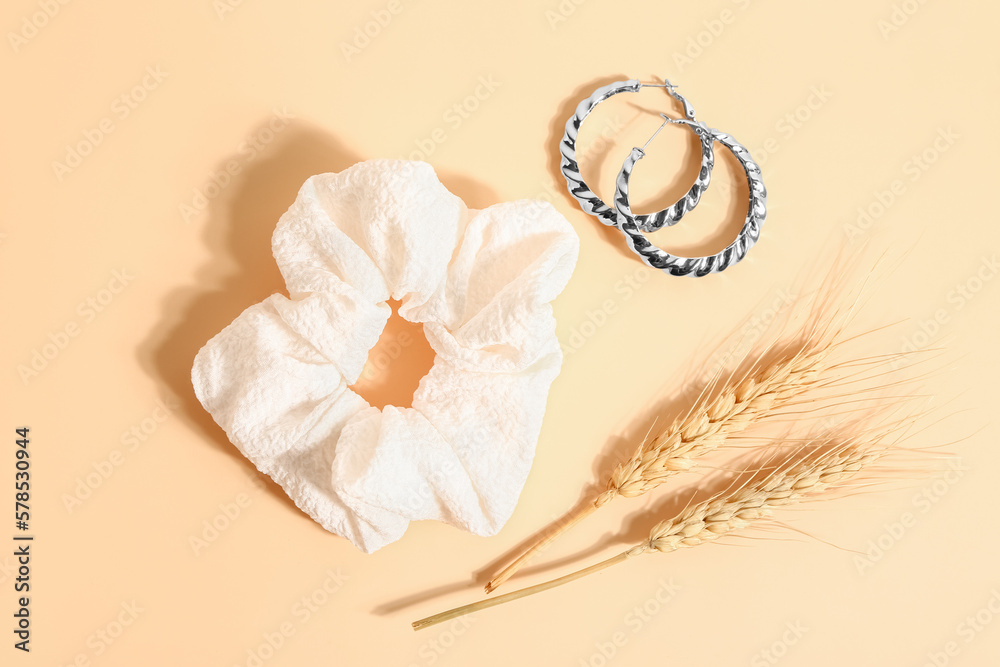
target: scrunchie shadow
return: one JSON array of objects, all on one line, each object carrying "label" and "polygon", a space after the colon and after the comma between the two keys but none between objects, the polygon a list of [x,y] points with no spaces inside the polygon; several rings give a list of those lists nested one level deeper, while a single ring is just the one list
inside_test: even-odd
[{"label": "scrunchie shadow", "polygon": [[[136,359],[142,369],[160,386],[161,396],[177,401],[176,417],[188,424],[208,444],[235,458],[248,476],[263,477],[269,492],[281,499],[299,516],[316,526],[270,478],[260,474],[229,440],[194,394],[191,379],[193,359],[200,348],[248,307],[277,292],[287,294],[283,279],[272,255],[271,237],[280,216],[289,208],[303,182],[314,174],[341,171],[363,159],[329,134],[303,121],[293,120],[264,149],[251,158],[237,152],[219,160],[212,172],[223,173],[232,160],[241,165],[240,171],[187,223],[178,211],[176,233],[189,235],[192,253],[206,246],[211,257],[190,279],[185,277],[161,300],[159,319],[136,348]],[[411,387],[410,395],[429,368],[433,357],[419,351],[422,335],[418,328],[412,356],[407,349],[375,366],[369,389],[359,388],[371,403],[396,401],[402,394],[386,387]],[[438,173],[445,186],[475,209],[494,204],[494,192],[469,178]],[[389,335],[404,329],[415,338],[411,325],[395,315],[387,327]],[[248,136],[258,135],[269,124],[266,118]],[[371,354],[374,360],[380,349],[378,344]]]}]

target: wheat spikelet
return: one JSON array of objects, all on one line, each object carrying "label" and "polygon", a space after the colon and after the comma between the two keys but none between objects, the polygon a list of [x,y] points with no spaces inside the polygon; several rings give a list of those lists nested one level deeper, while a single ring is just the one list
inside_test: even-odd
[{"label": "wheat spikelet", "polygon": [[[828,359],[836,344],[825,336],[814,336],[796,350],[785,348],[769,363],[760,363],[766,351],[761,351],[758,360],[743,374],[730,374],[723,383],[717,378],[708,384],[691,409],[650,440],[641,444],[630,458],[617,466],[606,483],[606,489],[547,535],[533,544],[486,585],[486,591],[491,592],[557,537],[617,496],[634,497],[647,493],[671,477],[692,467],[696,458],[720,447],[728,437],[776,414],[792,400],[823,381]],[[712,390],[719,384],[723,385],[716,394]]]},{"label": "wheat spikelet", "polygon": [[724,491],[707,500],[687,507],[675,517],[658,523],[651,531],[647,542],[635,548],[641,551],[669,552],[702,544],[746,528],[753,522],[771,517],[775,508],[798,503],[823,493],[841,484],[882,456],[884,451],[864,446],[857,438],[835,444],[828,442],[802,446],[796,457],[771,467],[767,474],[757,481],[752,480]]},{"label": "wheat spikelet", "polygon": [[616,496],[633,497],[647,493],[678,473],[690,469],[695,459],[721,446],[729,435],[741,432],[753,424],[767,418],[815,384],[822,375],[831,348],[813,345],[796,353],[781,357],[756,373],[750,374],[726,385],[713,397],[703,396],[688,413],[650,441],[640,446],[630,459],[619,464],[610,476],[606,491],[594,501],[601,506]]},{"label": "wheat spikelet", "polygon": [[413,629],[420,629],[464,615],[556,587],[640,555],[652,552],[670,552],[703,544],[742,530],[771,517],[774,509],[822,497],[835,489],[844,488],[860,471],[868,469],[894,447],[889,436],[903,429],[898,422],[876,433],[862,433],[848,439],[838,439],[832,436],[821,437],[793,447],[791,455],[749,471],[742,482],[736,481],[706,500],[690,504],[675,516],[655,525],[646,540],[607,560],[548,582],[460,607],[414,622]]},{"label": "wheat spikelet", "polygon": [[[568,514],[552,529],[528,545],[517,557],[486,584],[485,591],[490,593],[561,535],[616,497],[636,497],[651,491],[672,477],[693,467],[698,458],[724,445],[728,439],[758,423],[786,413],[785,408],[806,404],[810,407],[802,412],[815,412],[824,401],[810,390],[836,386],[843,379],[834,376],[849,368],[870,368],[884,363],[885,358],[856,359],[834,365],[830,359],[837,348],[853,339],[844,336],[844,332],[865,299],[869,276],[845,306],[838,306],[847,289],[848,271],[843,270],[849,263],[839,256],[809,303],[804,323],[790,335],[777,339],[796,343],[760,345],[748,352],[737,369],[725,375],[720,369],[706,385],[689,410],[651,439],[641,442],[632,456],[618,465],[605,483],[603,491]],[[879,388],[853,385],[849,388],[851,397]],[[825,400],[837,400],[843,396],[827,396]],[[852,380],[839,385],[844,387],[860,380]],[[862,383],[873,378],[860,377]]]},{"label": "wheat spikelet", "polygon": [[[843,334],[863,298],[864,284],[849,307],[840,312],[833,304],[844,288],[844,273],[835,274],[831,271],[825,287],[812,302],[805,326],[794,336],[799,345],[783,347],[768,361],[771,345],[747,354],[755,360],[744,373],[732,372],[722,383],[718,373],[698,397],[690,410],[650,441],[641,443],[632,457],[618,465],[611,475],[604,492],[594,500],[598,507],[617,496],[634,497],[647,493],[675,475],[691,468],[697,458],[720,447],[727,438],[773,416],[815,387],[832,386],[826,372],[850,365],[869,365],[863,359],[834,365],[829,360],[835,350],[847,341]],[[721,389],[713,394],[721,383]]]}]

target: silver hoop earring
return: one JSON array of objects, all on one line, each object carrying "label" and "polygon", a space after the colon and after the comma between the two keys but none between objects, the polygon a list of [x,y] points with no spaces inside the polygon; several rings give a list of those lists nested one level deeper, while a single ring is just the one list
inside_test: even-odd
[{"label": "silver hoop earring", "polygon": [[665,123],[688,124],[708,137],[710,141],[717,141],[730,150],[743,167],[749,186],[748,208],[746,218],[737,238],[719,253],[702,257],[684,257],[670,254],[654,245],[644,236],[643,231],[636,223],[628,200],[628,184],[631,173],[637,161],[644,157],[643,149],[635,147],[625,161],[616,181],[615,205],[619,215],[615,224],[626,236],[627,245],[649,266],[676,276],[688,275],[698,277],[721,271],[743,259],[749,250],[759,238],[760,228],[766,217],[766,190],[763,183],[759,166],[752,159],[748,150],[730,135],[687,119],[673,119],[663,115]]},{"label": "silver hoop earring", "polygon": [[646,84],[633,79],[609,84],[599,88],[589,97],[579,103],[573,116],[567,121],[560,149],[562,157],[561,170],[566,180],[570,194],[579,201],[584,211],[596,217],[603,224],[617,227],[617,220],[622,214],[609,206],[595,194],[582,177],[576,155],[576,145],[579,129],[585,119],[599,103],[621,92],[637,92],[644,87],[662,87],[683,105],[687,119],[692,121],[691,127],[698,133],[701,140],[702,160],[698,176],[688,192],[678,201],[658,212],[647,214],[629,215],[639,229],[646,231],[652,231],[675,224],[688,212],[696,206],[702,194],[709,184],[714,161],[713,140],[707,133],[700,131],[701,125],[694,123],[694,110],[685,98],[674,90],[675,86],[665,79],[663,84]]}]

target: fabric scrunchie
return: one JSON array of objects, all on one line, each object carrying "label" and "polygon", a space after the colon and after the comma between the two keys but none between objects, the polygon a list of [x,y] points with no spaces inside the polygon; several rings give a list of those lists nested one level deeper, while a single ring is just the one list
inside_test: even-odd
[{"label": "fabric scrunchie", "polygon": [[[250,307],[202,347],[193,363],[192,380],[197,398],[247,459],[277,482],[301,509],[323,526],[369,553],[401,537],[412,519],[437,519],[480,535],[494,535],[511,516],[532,462],[550,385],[562,362],[550,301],[564,289],[577,260],[579,240],[569,223],[549,204],[531,199],[499,204],[480,210],[470,209],[443,186],[428,163],[408,161],[376,160],[359,163],[342,172],[310,176],[273,232],[272,250],[290,295],[274,294]],[[387,299],[399,300],[399,316],[421,324],[435,357],[432,368],[421,380],[409,408],[387,406],[379,411],[351,389],[391,314]]]}]

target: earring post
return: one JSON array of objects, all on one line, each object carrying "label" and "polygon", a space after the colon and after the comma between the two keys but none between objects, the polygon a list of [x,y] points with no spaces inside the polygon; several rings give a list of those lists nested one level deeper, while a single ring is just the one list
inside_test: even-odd
[{"label": "earring post", "polygon": [[676,85],[671,83],[668,79],[664,79],[664,83],[640,83],[640,87],[659,87],[666,88],[672,90],[677,87]]},{"label": "earring post", "polygon": [[641,150],[645,151],[645,150],[652,141],[666,125],[674,120],[662,113],[659,115],[664,118],[664,122],[661,125],[653,134],[642,147]]}]

